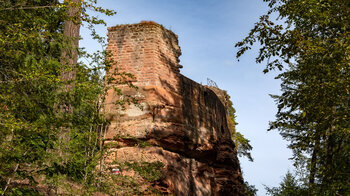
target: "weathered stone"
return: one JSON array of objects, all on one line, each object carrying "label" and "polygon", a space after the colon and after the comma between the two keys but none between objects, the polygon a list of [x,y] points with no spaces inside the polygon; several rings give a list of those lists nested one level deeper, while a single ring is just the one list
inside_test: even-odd
[{"label": "weathered stone", "polygon": [[[121,98],[112,88],[108,91],[106,101],[106,113],[112,122],[106,134],[106,139],[110,141],[119,141],[119,145],[113,149],[113,156],[108,158],[120,161],[162,161],[165,165],[164,176],[161,180],[168,190],[176,195],[244,195],[243,181],[238,160],[227,124],[225,107],[217,96],[212,90],[193,81],[180,74],[179,56],[182,54],[178,45],[177,35],[158,24],[151,22],[144,22],[139,24],[115,26],[108,29],[109,45],[107,49],[113,54],[112,58],[116,64],[114,68],[131,73],[136,77],[134,84],[139,88],[136,90],[122,85],[116,86],[123,91],[124,96],[129,95],[138,97],[142,107],[127,104],[125,110],[121,110],[112,103]],[[156,147],[139,148],[131,141],[135,139],[143,141]]]}]

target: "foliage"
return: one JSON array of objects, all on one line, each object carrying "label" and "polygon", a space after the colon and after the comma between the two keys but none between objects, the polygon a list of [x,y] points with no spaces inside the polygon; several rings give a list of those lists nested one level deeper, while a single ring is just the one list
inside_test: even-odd
[{"label": "foliage", "polygon": [[164,166],[164,163],[158,161],[156,162],[125,162],[125,165],[131,168],[139,173],[143,178],[149,182],[153,182],[159,180],[162,176],[163,175],[161,170]]},{"label": "foliage", "polygon": [[[227,91],[219,89],[216,83],[208,78],[207,80],[208,86],[208,87],[216,93],[226,109],[227,115],[226,114],[227,124],[229,129],[232,135],[232,139],[235,145],[235,150],[240,157],[245,156],[249,161],[253,161],[253,159],[250,152],[252,150],[252,146],[250,144],[250,140],[245,138],[241,133],[236,130],[236,125],[238,124],[236,121],[236,110],[234,109],[232,101],[231,102],[230,97],[227,92]],[[257,190],[254,185],[250,185],[246,180],[243,185],[244,185],[246,192],[247,195],[251,195],[252,196],[256,195]]]},{"label": "foliage", "polygon": [[106,189],[107,191],[111,189],[113,187],[115,190],[117,190],[113,193],[114,192],[110,192],[111,195],[115,194],[115,192],[118,192],[118,194],[123,195],[144,195],[140,187],[140,185],[141,183],[134,178],[130,176],[122,175],[114,175],[113,177],[112,175],[113,183],[114,184],[110,184],[111,187],[106,187]]},{"label": "foliage", "polygon": [[246,191],[246,195],[249,196],[256,196],[256,194],[258,190],[259,189],[256,189],[254,185],[250,185],[246,180],[244,183],[244,184]]},{"label": "foliage", "polygon": [[161,195],[161,193],[158,189],[154,187],[163,176],[162,170],[164,166],[164,163],[158,161],[156,162],[137,161],[123,162],[119,162],[118,160],[114,160],[110,165],[110,169],[116,168],[120,169],[121,173],[117,174],[113,174],[108,177],[103,178],[104,182],[103,185],[106,192],[112,195],[116,192],[121,195]]},{"label": "foliage", "polygon": [[232,134],[232,138],[236,145],[236,149],[238,153],[239,156],[243,156],[247,157],[249,161],[253,161],[253,159],[250,152],[252,150],[252,146],[250,144],[250,140],[246,139],[240,132],[236,132]]},{"label": "foliage", "polygon": [[231,102],[230,97],[225,90],[224,92],[223,90],[224,95],[225,105],[227,112],[227,119],[228,125],[232,135],[232,138],[236,146],[236,150],[239,156],[243,156],[247,157],[249,161],[253,161],[253,159],[250,152],[252,150],[252,146],[250,144],[250,140],[245,138],[241,133],[236,130],[236,125],[238,124],[236,121],[236,116],[235,114],[236,110],[234,109],[232,101]]},{"label": "foliage", "polygon": [[[45,160],[49,159],[47,150],[53,148],[58,127],[62,124],[63,120],[56,116],[54,108],[60,94],[52,92],[57,90],[60,84],[58,76],[60,72],[60,65],[59,61],[61,50],[63,36],[58,31],[62,26],[63,22],[51,8],[35,10],[2,10],[12,5],[11,1],[6,1],[1,7],[1,32],[0,36],[1,46],[0,53],[1,57],[0,70],[1,75],[0,92],[0,102],[2,109],[0,114],[1,146],[1,174],[2,188],[6,189],[7,178],[16,177],[27,177],[23,167],[29,164],[36,163],[41,166],[45,164]],[[44,25],[46,30],[42,30]]]},{"label": "foliage", "polygon": [[[310,195],[345,195],[350,194],[350,155],[349,100],[350,74],[349,70],[350,34],[350,5],[348,0],[264,0],[271,8],[267,14],[262,16],[246,38],[236,44],[239,49],[237,57],[245,53],[257,41],[261,46],[256,62],[261,63],[267,61],[265,73],[276,68],[284,71],[276,78],[282,81],[281,87],[282,95],[273,97],[278,105],[278,110],[275,121],[270,123],[270,129],[278,129],[284,139],[291,141],[289,146],[293,151],[293,159],[296,166],[303,165],[304,172],[308,179],[308,190]],[[274,21],[269,18],[277,14],[278,18]]]},{"label": "foliage", "polygon": [[308,195],[307,186],[303,185],[302,186],[294,176],[289,171],[284,178],[282,182],[281,182],[279,187],[275,187],[271,188],[265,186],[265,188],[268,194],[274,196],[292,196],[296,195],[301,196]]},{"label": "foliage", "polygon": [[[11,196],[36,196],[41,194],[36,190],[31,188],[19,187],[17,188],[12,188],[10,191],[6,192],[6,195]],[[1,195],[3,193],[1,192],[0,192]]]},{"label": "foliage", "polygon": [[136,146],[140,148],[145,148],[153,145],[148,142],[138,138],[128,134],[127,135],[123,136],[125,135],[118,135],[113,138],[115,140],[121,139],[125,141],[128,141],[129,143],[129,145],[134,145],[136,148]]},{"label": "foliage", "polygon": [[[107,89],[106,84],[126,81],[103,78],[103,73],[110,68],[112,62],[108,60],[108,52],[98,51],[94,54],[88,54],[80,48],[79,53],[80,57],[89,60],[89,65],[82,62],[67,67],[62,61],[62,52],[72,47],[68,44],[72,38],[64,36],[63,27],[67,21],[72,21],[77,24],[86,24],[92,31],[92,35],[99,43],[104,44],[104,40],[95,33],[93,24],[105,24],[102,20],[88,14],[88,10],[92,10],[108,15],[114,15],[114,11],[97,7],[95,0],[82,1],[78,4],[67,0],[62,3],[57,0],[50,1],[38,0],[33,1],[15,0],[4,0],[0,6],[0,166],[0,190],[1,194],[24,190],[21,186],[35,187],[39,183],[45,183],[57,190],[58,186],[65,180],[77,182],[89,187],[96,185],[96,165],[101,156],[103,148],[103,136],[107,122],[101,112],[104,94]],[[68,16],[67,11],[70,7],[80,7],[81,11],[79,16]],[[74,72],[75,77],[70,80],[62,80],[62,75],[67,72]],[[61,112],[62,103],[72,106],[72,112]],[[67,134],[62,137],[63,130],[70,130]],[[73,86],[67,90],[66,85]]]}]

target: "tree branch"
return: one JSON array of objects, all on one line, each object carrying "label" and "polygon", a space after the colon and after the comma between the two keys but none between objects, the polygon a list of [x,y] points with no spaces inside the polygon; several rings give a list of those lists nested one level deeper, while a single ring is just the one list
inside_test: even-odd
[{"label": "tree branch", "polygon": [[22,7],[12,7],[1,9],[0,10],[0,11],[11,10],[20,10],[35,9],[39,9],[50,8],[59,7],[56,5],[54,6],[38,6]]}]

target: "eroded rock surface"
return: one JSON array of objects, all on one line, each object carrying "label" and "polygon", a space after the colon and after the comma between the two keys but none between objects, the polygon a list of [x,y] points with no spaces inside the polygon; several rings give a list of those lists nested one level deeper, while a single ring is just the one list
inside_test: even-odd
[{"label": "eroded rock surface", "polygon": [[[180,74],[179,57],[181,53],[178,43],[177,35],[158,24],[151,22],[143,22],[132,25],[122,25],[109,28],[108,36],[109,40],[108,50],[112,53],[112,58],[116,63],[115,67],[121,72],[125,71],[132,74],[137,78],[133,84],[139,88],[137,90],[122,85],[118,85],[125,96],[129,95],[138,97],[141,107],[130,104],[122,111],[112,103],[121,98],[112,88],[108,92],[106,102],[106,112],[111,120],[111,124],[106,135],[107,142],[117,142],[116,146],[110,145],[111,154],[108,159],[120,161],[146,161],[151,162],[160,161],[164,163],[164,174],[161,181],[168,191],[176,195],[244,195],[243,181],[238,160],[227,124],[225,107],[217,96],[212,90],[193,81]],[[138,140],[148,144],[140,147]]]}]

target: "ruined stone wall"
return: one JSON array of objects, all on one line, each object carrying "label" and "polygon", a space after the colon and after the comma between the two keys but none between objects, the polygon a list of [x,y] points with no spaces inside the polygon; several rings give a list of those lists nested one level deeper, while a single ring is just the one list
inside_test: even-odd
[{"label": "ruined stone wall", "polygon": [[[115,67],[120,71],[130,72],[136,77],[134,84],[138,86],[138,90],[121,85],[116,86],[123,90],[123,96],[130,95],[139,98],[141,108],[131,104],[126,106],[125,110],[120,110],[112,103],[121,98],[112,88],[108,91],[106,101],[106,111],[111,121],[106,137],[110,142],[118,142],[118,145],[111,149],[112,153],[108,159],[123,161],[160,161],[165,164],[164,175],[161,181],[168,190],[176,195],[244,195],[243,181],[238,160],[227,124],[225,107],[213,91],[179,74],[179,55],[181,54],[176,35],[158,24],[151,22],[143,22],[138,24],[117,26],[109,28],[108,38],[109,43],[108,49],[112,54],[112,58],[116,62]],[[149,147],[141,148],[135,145],[135,139],[149,143]]]}]

